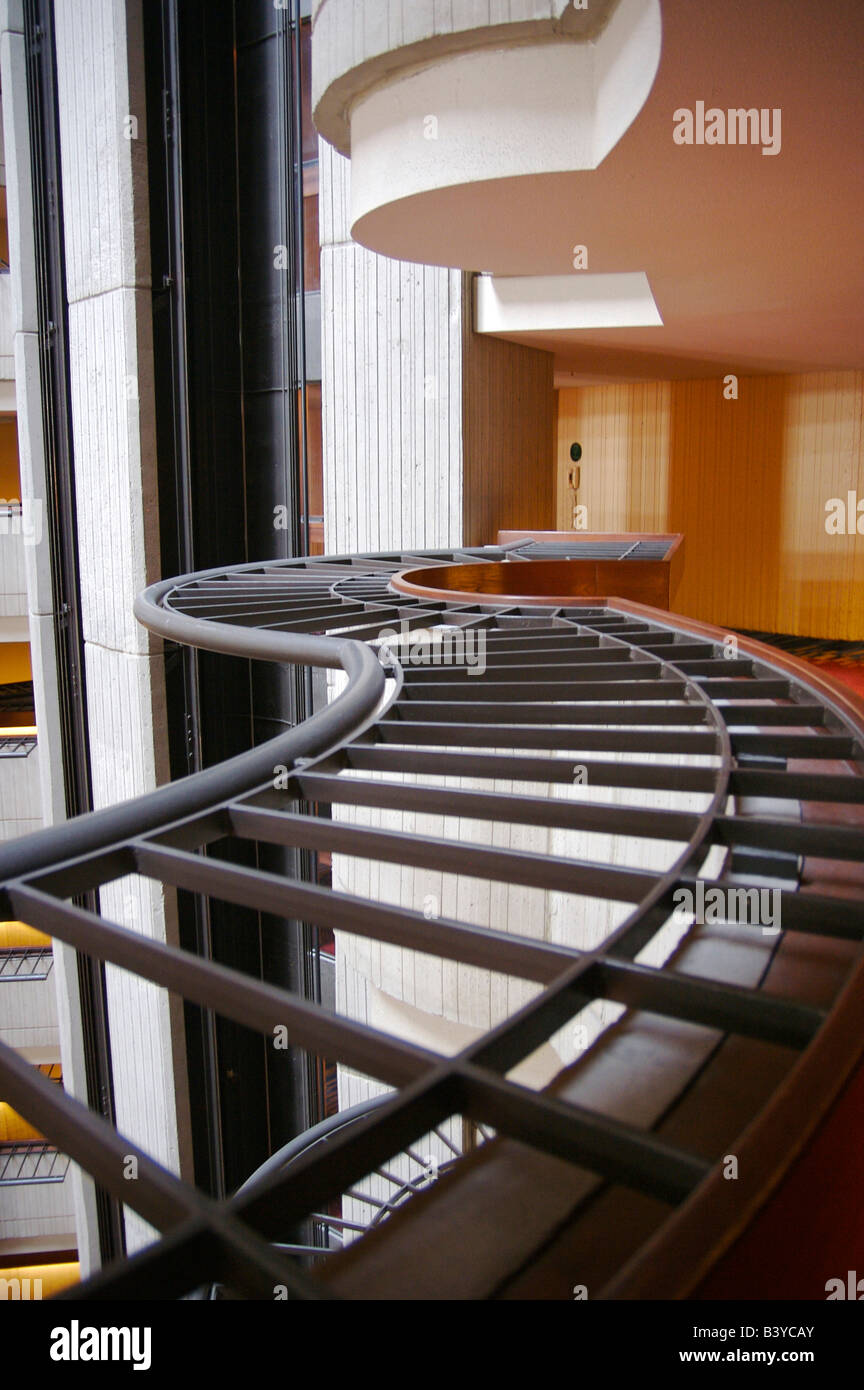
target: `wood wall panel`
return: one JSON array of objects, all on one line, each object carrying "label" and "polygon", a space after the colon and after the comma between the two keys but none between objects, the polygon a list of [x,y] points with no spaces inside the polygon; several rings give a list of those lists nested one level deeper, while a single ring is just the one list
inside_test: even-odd
[{"label": "wood wall panel", "polygon": [[[664,531],[667,511],[670,383],[660,383],[621,385],[559,391],[558,400],[558,524],[563,530],[571,527],[573,496],[566,481],[571,468],[570,445],[578,440],[583,446],[577,504],[587,506],[587,531],[622,530]],[[621,520],[614,525],[606,519],[614,515]]]},{"label": "wood wall panel", "polygon": [[476,334],[471,326],[471,284],[467,277],[464,290],[462,367],[463,377],[463,527],[465,544],[492,544],[499,529],[553,528],[555,519],[555,481],[552,462],[555,456],[555,393],[553,387],[553,359],[551,353]]},{"label": "wood wall panel", "polygon": [[318,192],[304,195],[303,202],[304,244],[303,250],[304,258],[304,288],[306,292],[320,291],[320,258]]},{"label": "wood wall panel", "polygon": [[683,614],[725,626],[845,639],[864,638],[864,536],[827,534],[825,502],[853,491],[864,498],[864,449],[862,445],[864,373],[836,372],[739,379],[739,399],[724,400],[722,379],[567,389],[558,393],[558,525],[569,524],[572,498],[567,487],[570,442],[577,440],[583,445],[579,502],[587,507],[587,526],[592,531],[643,530],[682,531],[685,536],[683,576],[674,607]]}]

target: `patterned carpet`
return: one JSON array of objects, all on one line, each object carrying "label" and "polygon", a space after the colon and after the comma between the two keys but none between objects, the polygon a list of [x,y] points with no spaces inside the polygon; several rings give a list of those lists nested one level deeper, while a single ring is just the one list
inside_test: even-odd
[{"label": "patterned carpet", "polygon": [[864,641],[839,641],[754,631],[742,631],[744,635],[771,645],[816,665],[827,674],[848,685],[858,694],[864,698]]}]

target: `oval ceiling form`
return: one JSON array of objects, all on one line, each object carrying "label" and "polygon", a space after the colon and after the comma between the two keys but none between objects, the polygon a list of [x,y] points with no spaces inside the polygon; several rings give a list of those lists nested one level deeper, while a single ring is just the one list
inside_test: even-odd
[{"label": "oval ceiling form", "polygon": [[[399,69],[354,98],[350,111],[352,237],[370,249],[392,257],[417,260],[418,232],[422,227],[423,261],[468,269],[478,269],[488,181],[511,184],[513,200],[522,198],[521,181],[530,176],[595,169],[618,142],[645,104],[658,70],[661,47],[660,0],[619,0],[603,30],[591,41],[565,34],[443,52],[437,60]],[[456,217],[433,219],[430,213],[442,189],[456,194]]]}]

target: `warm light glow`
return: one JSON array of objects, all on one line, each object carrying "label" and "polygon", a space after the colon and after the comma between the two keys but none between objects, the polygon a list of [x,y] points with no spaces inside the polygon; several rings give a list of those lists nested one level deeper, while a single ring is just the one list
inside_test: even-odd
[{"label": "warm light glow", "polygon": [[11,949],[20,948],[29,949],[43,947],[51,944],[51,938],[47,935],[20,921],[0,921],[0,949]]},{"label": "warm light glow", "polygon": [[0,1101],[0,1142],[27,1142],[33,1140],[41,1140],[45,1137],[21,1116],[6,1102]]},{"label": "warm light glow", "polygon": [[6,1296],[9,1301],[12,1296],[8,1286],[12,1280],[30,1281],[27,1291],[30,1301],[49,1298],[80,1281],[80,1264],[76,1261],[61,1261],[61,1262],[0,1268],[0,1280],[5,1280]]}]

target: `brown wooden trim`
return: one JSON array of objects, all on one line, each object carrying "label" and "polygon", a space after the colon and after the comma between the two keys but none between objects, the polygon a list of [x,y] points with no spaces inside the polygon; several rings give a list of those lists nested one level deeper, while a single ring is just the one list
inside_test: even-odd
[{"label": "brown wooden trim", "polygon": [[728,1182],[717,1167],[605,1289],[599,1297],[613,1300],[685,1299],[709,1274],[781,1184],[851,1078],[862,1057],[861,1019],[864,1015],[864,964],[859,966],[816,1039],[804,1053],[764,1109],[748,1127],[735,1146],[739,1178]]},{"label": "brown wooden trim", "polygon": [[422,599],[463,603],[513,603],[521,606],[568,607],[587,600],[597,589],[613,586],[635,598],[654,600],[654,608],[669,607],[669,567],[666,561],[573,560],[532,560],[529,564],[507,561],[484,564],[444,565],[405,571],[393,576],[391,584],[396,591]]}]

